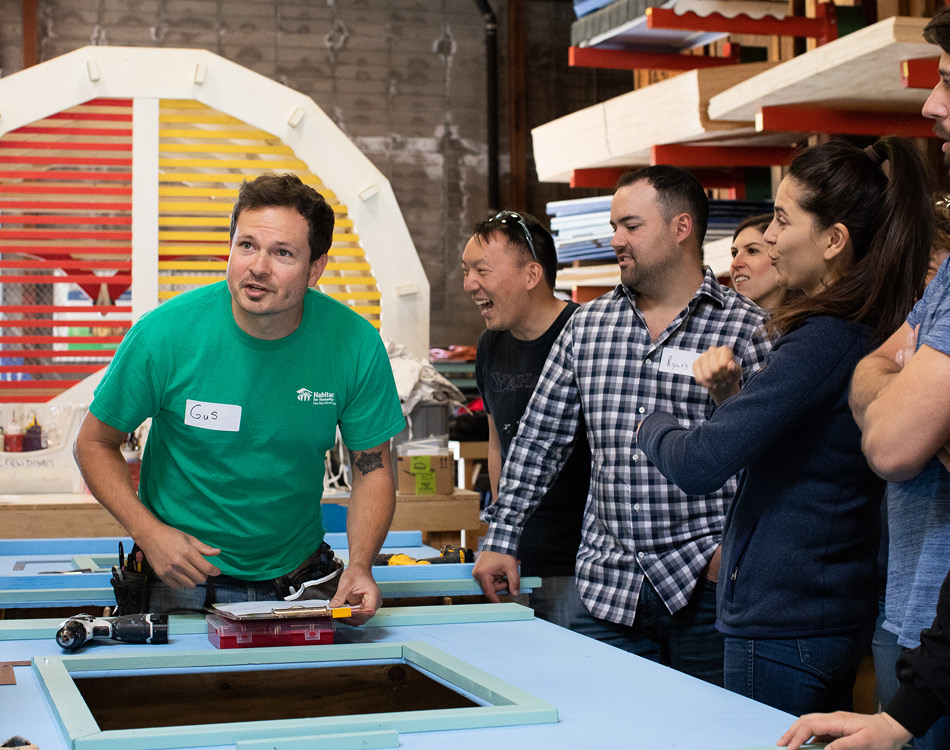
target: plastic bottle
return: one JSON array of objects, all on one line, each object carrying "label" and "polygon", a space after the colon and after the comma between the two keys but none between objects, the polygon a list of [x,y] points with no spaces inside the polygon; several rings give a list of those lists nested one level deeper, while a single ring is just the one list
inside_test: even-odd
[{"label": "plastic bottle", "polygon": [[37,451],[42,449],[42,427],[35,423],[29,426],[26,430],[23,439],[23,451]]},{"label": "plastic bottle", "polygon": [[9,452],[23,452],[23,443],[24,437],[22,428],[14,415],[5,430],[4,439],[5,450]]}]

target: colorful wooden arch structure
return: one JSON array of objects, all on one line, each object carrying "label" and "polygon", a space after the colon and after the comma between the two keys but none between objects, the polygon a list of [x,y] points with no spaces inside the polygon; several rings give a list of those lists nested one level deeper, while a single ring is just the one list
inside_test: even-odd
[{"label": "colorful wooden arch structure", "polygon": [[104,367],[127,328],[141,315],[181,291],[222,279],[226,268],[230,210],[241,182],[264,172],[294,172],[322,193],[333,206],[337,219],[329,266],[318,286],[368,318],[386,336],[406,346],[417,358],[428,356],[429,285],[388,181],[309,97],[207,51],[151,48],[87,47],[0,79],[0,402],[46,402]]}]

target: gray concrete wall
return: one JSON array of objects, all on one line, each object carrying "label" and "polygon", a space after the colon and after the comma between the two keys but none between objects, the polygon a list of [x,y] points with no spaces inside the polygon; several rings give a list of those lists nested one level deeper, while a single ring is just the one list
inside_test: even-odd
[{"label": "gray concrete wall", "polygon": [[[483,323],[462,289],[458,258],[473,222],[486,217],[487,194],[484,28],[475,0],[39,0],[39,57],[43,61],[89,44],[205,48],[311,96],[391,182],[431,285],[431,345],[474,344]],[[530,0],[525,3],[528,44],[528,118],[530,127],[630,89],[631,74],[568,69],[569,27],[574,18],[570,0]],[[0,0],[0,74],[8,75],[23,67],[21,4],[13,0]],[[503,205],[508,168],[505,109],[505,2],[492,0],[499,22]],[[531,212],[543,220],[546,201],[589,194],[537,183],[531,168],[527,206],[511,207]]]}]

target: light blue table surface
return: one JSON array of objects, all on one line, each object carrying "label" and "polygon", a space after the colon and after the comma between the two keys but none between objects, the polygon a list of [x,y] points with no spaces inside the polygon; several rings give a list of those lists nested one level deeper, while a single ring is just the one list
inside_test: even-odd
[{"label": "light blue table surface", "polygon": [[[617,748],[712,750],[771,746],[793,720],[789,715],[540,620],[483,623],[346,628],[337,631],[337,643],[363,643],[423,641],[557,706],[559,716],[558,724],[517,727],[399,734],[399,747],[414,750],[467,750]],[[31,667],[15,667],[16,686],[0,686],[0,738],[19,734],[46,750],[68,750]],[[131,653],[138,648],[153,651],[214,649],[204,635],[173,636],[173,642],[162,647],[114,644],[89,646],[84,653]],[[62,653],[53,640],[0,640],[0,662]],[[233,750],[234,745],[218,745],[213,750]]]}]

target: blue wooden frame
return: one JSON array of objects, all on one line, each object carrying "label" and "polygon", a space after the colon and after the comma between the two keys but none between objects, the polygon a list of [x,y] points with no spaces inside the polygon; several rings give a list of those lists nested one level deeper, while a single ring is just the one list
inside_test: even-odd
[{"label": "blue wooden frame", "polygon": [[[110,583],[112,565],[118,564],[117,550],[118,542],[123,540],[127,550],[131,550],[131,539],[114,538],[73,539],[0,540],[0,608],[112,606],[115,600]],[[472,563],[413,566],[374,566],[373,573],[385,599],[416,597],[445,596],[480,596],[482,592],[477,582],[471,577]],[[382,551],[397,552],[407,551],[415,555],[435,556],[437,551],[422,544],[422,534],[418,531],[390,531],[386,538]],[[27,570],[9,571],[13,560],[18,558],[34,565],[50,565],[43,555],[67,556],[71,562],[57,560],[58,568],[89,569],[97,572],[77,574],[49,575]],[[328,533],[325,538],[346,559],[348,551],[345,534]],[[542,583],[536,576],[522,579],[522,591],[529,593]]]},{"label": "blue wooden frame", "polygon": [[[34,657],[33,669],[72,750],[162,750],[265,740],[285,740],[289,747],[293,740],[310,740],[366,732],[415,732],[557,723],[557,707],[421,641],[413,642],[311,646],[213,651],[138,653],[131,655],[85,655]],[[476,707],[270,721],[221,723],[198,726],[147,728],[101,731],[72,679],[75,674],[170,669],[196,669],[263,665],[332,666],[366,662],[406,663],[466,695],[481,705]]]}]

